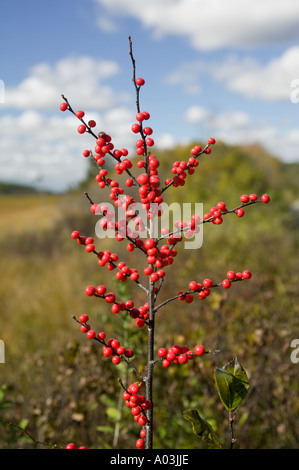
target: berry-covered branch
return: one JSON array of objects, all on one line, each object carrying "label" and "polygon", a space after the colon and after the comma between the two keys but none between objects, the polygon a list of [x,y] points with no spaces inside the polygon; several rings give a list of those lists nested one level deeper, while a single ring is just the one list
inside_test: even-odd
[{"label": "berry-covered branch", "polygon": [[[204,155],[208,157],[212,152],[211,148],[216,142],[214,138],[210,137],[204,147],[197,145],[191,148],[189,159],[173,162],[171,170],[172,177],[162,182],[159,175],[159,160],[153,151],[154,144],[153,131],[147,122],[150,118],[149,112],[141,109],[140,92],[146,81],[140,77],[136,78],[136,65],[134,57],[131,37],[129,37],[129,54],[132,62],[133,74],[132,78],[136,95],[136,121],[131,126],[131,131],[136,137],[136,153],[137,161],[129,156],[129,151],[125,148],[115,148],[112,137],[102,130],[97,134],[95,121],[85,119],[85,111],[75,111],[66,97],[62,95],[63,101],[60,106],[61,111],[70,111],[80,122],[77,129],[79,134],[89,133],[95,140],[94,150],[83,150],[83,157],[91,159],[96,165],[98,171],[95,180],[100,190],[108,190],[108,201],[97,203],[85,192],[92,213],[98,217],[97,226],[103,235],[112,234],[116,242],[125,242],[128,254],[136,251],[138,258],[137,268],[129,267],[127,262],[120,261],[118,254],[107,249],[97,250],[94,237],[84,235],[78,230],[72,231],[71,236],[88,253],[95,255],[98,265],[113,273],[117,281],[124,283],[131,281],[144,291],[145,298],[139,306],[131,299],[124,301],[107,288],[107,282],[85,286],[85,294],[89,297],[99,298],[109,306],[111,313],[122,319],[122,314],[128,315],[135,322],[135,326],[143,333],[147,335],[147,348],[142,359],[143,365],[138,364],[132,350],[124,347],[117,338],[107,338],[104,332],[97,332],[90,328],[88,315],[82,314],[77,318],[73,317],[87,337],[96,341],[101,345],[104,357],[110,357],[114,365],[124,362],[140,381],[139,385],[135,383],[126,388],[120,381],[126,406],[130,408],[135,421],[143,428],[135,446],[140,449],[149,449],[153,448],[154,408],[153,386],[155,365],[161,364],[166,369],[174,363],[182,365],[195,358],[208,354],[215,354],[218,350],[211,351],[198,343],[193,349],[183,345],[173,345],[169,347],[159,347],[155,344],[156,314],[161,308],[176,300],[191,303],[196,296],[200,301],[209,296],[212,288],[229,289],[233,283],[250,279],[252,275],[248,269],[238,272],[230,270],[221,282],[214,282],[206,277],[202,282],[190,281],[187,289],[181,291],[158,304],[157,300],[163,290],[165,280],[179,253],[183,239],[190,240],[198,234],[203,224],[210,223],[221,226],[225,215],[234,214],[239,218],[243,217],[248,206],[258,203],[267,203],[271,200],[268,195],[242,194],[238,205],[232,209],[227,209],[226,204],[220,201],[201,217],[195,213],[191,215],[189,221],[175,219],[173,227],[167,226],[161,227],[155,222],[163,216],[164,193],[167,189],[185,186],[188,177],[194,174],[199,162],[199,157]],[[110,160],[114,161],[114,177],[109,177]],[[125,173],[127,178],[123,186],[120,182],[120,176]],[[140,392],[143,385],[145,390],[145,396]],[[135,188],[134,197],[131,193],[131,187]],[[159,322],[164,318],[159,316]]]}]

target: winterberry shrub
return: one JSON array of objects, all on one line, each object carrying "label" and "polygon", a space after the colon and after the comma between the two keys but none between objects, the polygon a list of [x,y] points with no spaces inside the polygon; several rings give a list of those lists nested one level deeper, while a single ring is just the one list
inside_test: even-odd
[{"label": "winterberry shrub", "polygon": [[[167,276],[179,276],[174,263],[184,240],[190,240],[198,234],[205,224],[221,225],[228,214],[242,218],[249,206],[259,203],[267,204],[270,200],[269,195],[241,194],[235,208],[229,209],[224,201],[219,201],[204,214],[193,213],[189,220],[175,220],[172,227],[161,226],[157,234],[157,222],[163,215],[164,192],[172,190],[176,191],[188,184],[188,180],[195,172],[201,158],[211,158],[212,148],[216,143],[213,137],[209,138],[204,146],[198,145],[191,148],[189,157],[182,161],[174,161],[170,170],[170,177],[161,182],[159,175],[159,160],[153,151],[155,143],[150,125],[150,112],[142,109],[140,101],[140,90],[146,83],[142,77],[136,78],[136,69],[131,40],[129,36],[130,54],[133,71],[133,83],[136,94],[136,120],[129,131],[137,135],[135,159],[129,157],[128,149],[115,147],[112,137],[104,131],[96,132],[95,120],[87,120],[83,110],[75,111],[64,94],[59,110],[71,112],[80,122],[77,128],[79,134],[88,133],[94,140],[94,150],[83,149],[83,157],[91,159],[97,170],[95,178],[99,190],[107,192],[102,202],[96,202],[86,193],[91,213],[98,216],[98,229],[112,233],[116,243],[125,243],[129,255],[133,252],[138,254],[138,267],[132,267],[119,258],[117,248],[113,251],[97,247],[97,242],[93,234],[83,234],[77,229],[71,233],[71,238],[87,252],[92,254],[100,267],[109,271],[111,276],[122,283],[131,283],[144,292],[144,303],[138,306],[133,299],[124,300],[108,288],[107,274],[102,275],[102,283],[85,286],[85,296],[96,298],[108,304],[111,314],[123,318],[127,315],[132,321],[132,328],[140,329],[140,334],[147,336],[147,349],[144,353],[142,367],[135,363],[133,350],[117,338],[107,336],[105,332],[93,329],[88,315],[84,313],[73,317],[88,340],[97,341],[104,357],[116,366],[122,362],[136,375],[136,381],[127,386],[120,381],[124,403],[139,428],[135,445],[139,449],[151,449],[153,445],[153,431],[154,409],[153,385],[155,368],[161,366],[167,369],[175,364],[182,367],[189,361],[200,360],[218,351],[211,351],[203,344],[187,345],[183,344],[155,345],[155,333],[157,312],[171,303],[185,302],[189,304],[202,301],[208,297],[213,289],[231,289],[236,282],[249,280],[253,274],[245,267],[240,271],[229,270],[217,281],[208,278],[191,280],[183,285],[181,291],[166,299],[160,300],[163,290],[163,285]],[[225,398],[221,393],[219,372],[218,392],[225,406]],[[121,185],[117,177],[126,174],[125,184]],[[116,178],[109,177],[113,161]],[[74,443],[69,443],[67,449],[77,448]],[[229,365],[226,372],[234,377]],[[230,412],[230,424],[234,420]],[[235,360],[233,369],[239,364]],[[187,419],[193,419],[189,412]]]}]

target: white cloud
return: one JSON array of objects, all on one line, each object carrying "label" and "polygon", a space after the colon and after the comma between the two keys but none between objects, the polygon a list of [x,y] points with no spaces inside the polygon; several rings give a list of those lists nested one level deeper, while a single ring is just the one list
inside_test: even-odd
[{"label": "white cloud", "polygon": [[194,48],[201,50],[212,50],[229,47],[246,48],[253,46],[272,43],[279,43],[289,40],[298,39],[299,35],[298,27],[299,9],[299,4],[297,0],[287,0],[283,2],[279,0],[224,0],[153,0],[141,3],[135,0],[96,0],[113,18],[123,15],[130,16],[140,21],[144,26],[152,31],[155,37],[160,37],[164,35],[174,35],[187,37]]},{"label": "white cloud", "polygon": [[[80,135],[77,131],[78,121],[73,115],[64,113],[58,115],[48,116],[40,111],[29,110],[22,112],[17,116],[7,115],[0,117],[1,140],[0,141],[1,181],[11,181],[30,185],[34,184],[36,175],[42,179],[40,183],[43,187],[56,191],[62,191],[76,184],[84,179],[88,161],[81,155],[84,149],[94,149],[95,139],[88,134]],[[97,122],[96,132],[105,131],[111,135],[115,148],[127,147],[129,151],[134,145],[135,136],[129,130],[134,117],[130,111],[122,107],[102,114],[92,113],[87,117],[93,119]]]},{"label": "white cloud", "polygon": [[199,94],[202,90],[199,77],[201,76],[201,73],[205,73],[205,65],[201,62],[197,61],[195,62],[181,63],[177,68],[166,77],[165,82],[171,85],[181,85],[186,93],[193,95]]},{"label": "white cloud", "polygon": [[120,71],[115,61],[96,60],[88,56],[62,59],[52,66],[47,63],[38,64],[31,69],[29,75],[15,87],[5,86],[5,102],[1,103],[0,126],[0,149],[1,181],[11,181],[31,185],[38,176],[42,185],[46,188],[56,191],[62,191],[84,179],[87,163],[82,154],[83,149],[94,149],[95,139],[88,134],[79,135],[77,129],[79,122],[71,113],[60,111],[61,93],[65,94],[74,110],[84,109],[86,121],[93,118],[97,124],[95,132],[105,131],[111,135],[115,147],[132,147],[134,136],[129,130],[134,119],[134,110],[127,106],[128,97],[104,82]]},{"label": "white cloud", "polygon": [[221,60],[207,62],[199,61],[186,63],[181,63],[166,79],[168,83],[179,85],[188,92],[188,87],[193,85],[197,87],[203,74],[207,77],[211,77],[214,81],[222,84],[228,89],[244,96],[250,99],[256,99],[266,101],[291,101],[291,93],[295,96],[294,83],[297,87],[299,79],[299,46],[293,46],[284,51],[280,56],[271,59],[267,62],[263,64],[250,57],[244,57],[240,58],[232,53]]},{"label": "white cloud", "polygon": [[206,121],[211,119],[212,115],[210,110],[206,108],[194,105],[188,108],[185,114],[185,120],[189,123],[197,123],[202,121]]},{"label": "white cloud", "polygon": [[159,135],[158,136],[156,140],[157,146],[160,150],[172,148],[179,143],[174,135],[173,135],[169,133],[163,133]]},{"label": "white cloud", "polygon": [[98,60],[86,56],[84,57],[71,57],[62,59],[52,66],[47,63],[42,63],[38,64],[31,69],[28,76],[18,85],[14,87],[6,86],[5,93],[5,103],[3,103],[3,107],[22,109],[45,109],[47,110],[56,109],[61,99],[60,96],[62,93],[71,99],[75,106],[84,106],[88,109],[104,110],[121,102],[126,101],[127,97],[121,93],[117,94],[110,86],[105,84],[106,80],[114,76],[120,71],[117,62],[98,59]]},{"label": "white cloud", "polygon": [[192,106],[186,110],[185,119],[188,123],[193,124],[195,128],[200,127],[201,134],[206,138],[211,136],[228,144],[235,145],[259,144],[269,151],[275,156],[286,162],[299,161],[299,129],[294,129],[284,132],[272,125],[264,121],[252,119],[249,114],[238,110],[232,110],[217,114],[207,108]]},{"label": "white cloud", "polygon": [[254,98],[269,101],[290,100],[291,92],[291,84],[294,79],[299,78],[299,46],[295,46],[287,49],[281,56],[272,59],[263,65],[254,60],[247,59],[241,60],[233,58],[222,64],[214,64],[212,72],[214,78],[225,82],[226,86],[231,90],[239,93],[249,98]]}]

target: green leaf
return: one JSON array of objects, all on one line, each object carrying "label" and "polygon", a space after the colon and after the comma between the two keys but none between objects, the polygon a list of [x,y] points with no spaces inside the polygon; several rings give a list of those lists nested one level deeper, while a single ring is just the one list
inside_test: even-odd
[{"label": "green leaf", "polygon": [[96,428],[96,430],[100,432],[113,433],[114,431],[113,427],[106,425],[98,425]]},{"label": "green leaf", "polygon": [[183,415],[185,419],[191,422],[194,433],[198,435],[205,443],[212,447],[220,448],[222,447],[220,442],[211,425],[205,420],[201,418],[197,410],[193,409],[189,409],[184,411]]},{"label": "green leaf", "polygon": [[109,418],[113,421],[118,421],[120,418],[120,411],[115,407],[107,407],[106,409],[106,413],[108,417]]},{"label": "green leaf", "polygon": [[29,422],[29,420],[25,418],[23,419],[19,422],[19,427],[25,430]]},{"label": "green leaf", "polygon": [[215,378],[216,384],[218,391],[219,396],[222,402],[226,409],[230,412],[235,410],[241,403],[244,399],[248,391],[249,387],[249,383],[247,375],[245,371],[238,361],[237,356],[235,356],[233,360],[225,365],[222,369],[216,367],[215,374]]}]

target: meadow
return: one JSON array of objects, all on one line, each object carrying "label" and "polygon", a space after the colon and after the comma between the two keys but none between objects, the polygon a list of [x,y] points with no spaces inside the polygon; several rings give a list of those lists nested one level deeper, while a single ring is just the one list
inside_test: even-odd
[{"label": "meadow", "polygon": [[[298,199],[299,164],[284,164],[258,146],[230,147],[218,142],[211,156],[202,159],[196,173],[187,181],[186,188],[173,188],[167,193],[168,202],[203,202],[205,210],[224,200],[230,209],[238,205],[240,194],[270,194],[271,204],[259,204],[249,207],[242,219],[229,214],[220,226],[205,224],[203,246],[197,251],[179,252],[172,275],[167,278],[161,295],[166,298],[186,287],[191,279],[200,280],[206,277],[222,280],[228,270],[250,269],[254,276],[247,282],[238,283],[228,290],[216,290],[204,301],[195,300],[191,305],[181,302],[165,307],[157,319],[157,346],[169,344],[205,344],[210,349],[219,349],[220,353],[167,370],[157,366],[154,391],[156,399],[155,436],[154,448],[206,448],[183,417],[183,410],[197,407],[202,417],[213,425],[225,445],[228,437],[227,417],[216,391],[213,374],[215,367],[221,367],[236,355],[247,373],[250,381],[249,393],[238,411],[235,425],[236,447],[246,449],[297,449],[299,440],[299,365],[291,361],[291,341],[299,336],[299,279],[298,234],[299,222]],[[103,357],[97,345],[82,335],[72,317],[86,312],[92,319],[95,329],[117,335],[136,349],[136,362],[142,364],[142,351],[146,343],[145,332],[134,327],[130,320],[122,321],[111,314],[109,308],[97,299],[87,298],[84,293],[85,286],[105,283],[125,297],[134,297],[136,304],[143,302],[143,293],[130,285],[117,282],[70,238],[73,229],[94,237],[95,218],[83,193],[87,191],[96,202],[102,202],[105,196],[92,177],[85,180],[79,187],[64,194],[8,191],[4,186],[0,195],[0,264],[1,270],[0,299],[1,311],[0,338],[5,342],[5,363],[0,365],[0,448],[30,448],[63,447],[72,441],[90,448],[134,448],[137,430],[120,398],[122,392],[117,379],[120,375],[125,383],[133,378],[123,365],[115,366]],[[162,180],[169,176],[172,162],[187,157],[190,147],[181,146],[159,153],[161,161],[160,173]],[[98,240],[98,245],[115,250],[129,264],[138,263],[137,255],[126,252],[126,244],[108,240]],[[32,438],[21,432],[15,425],[25,428]]]}]

